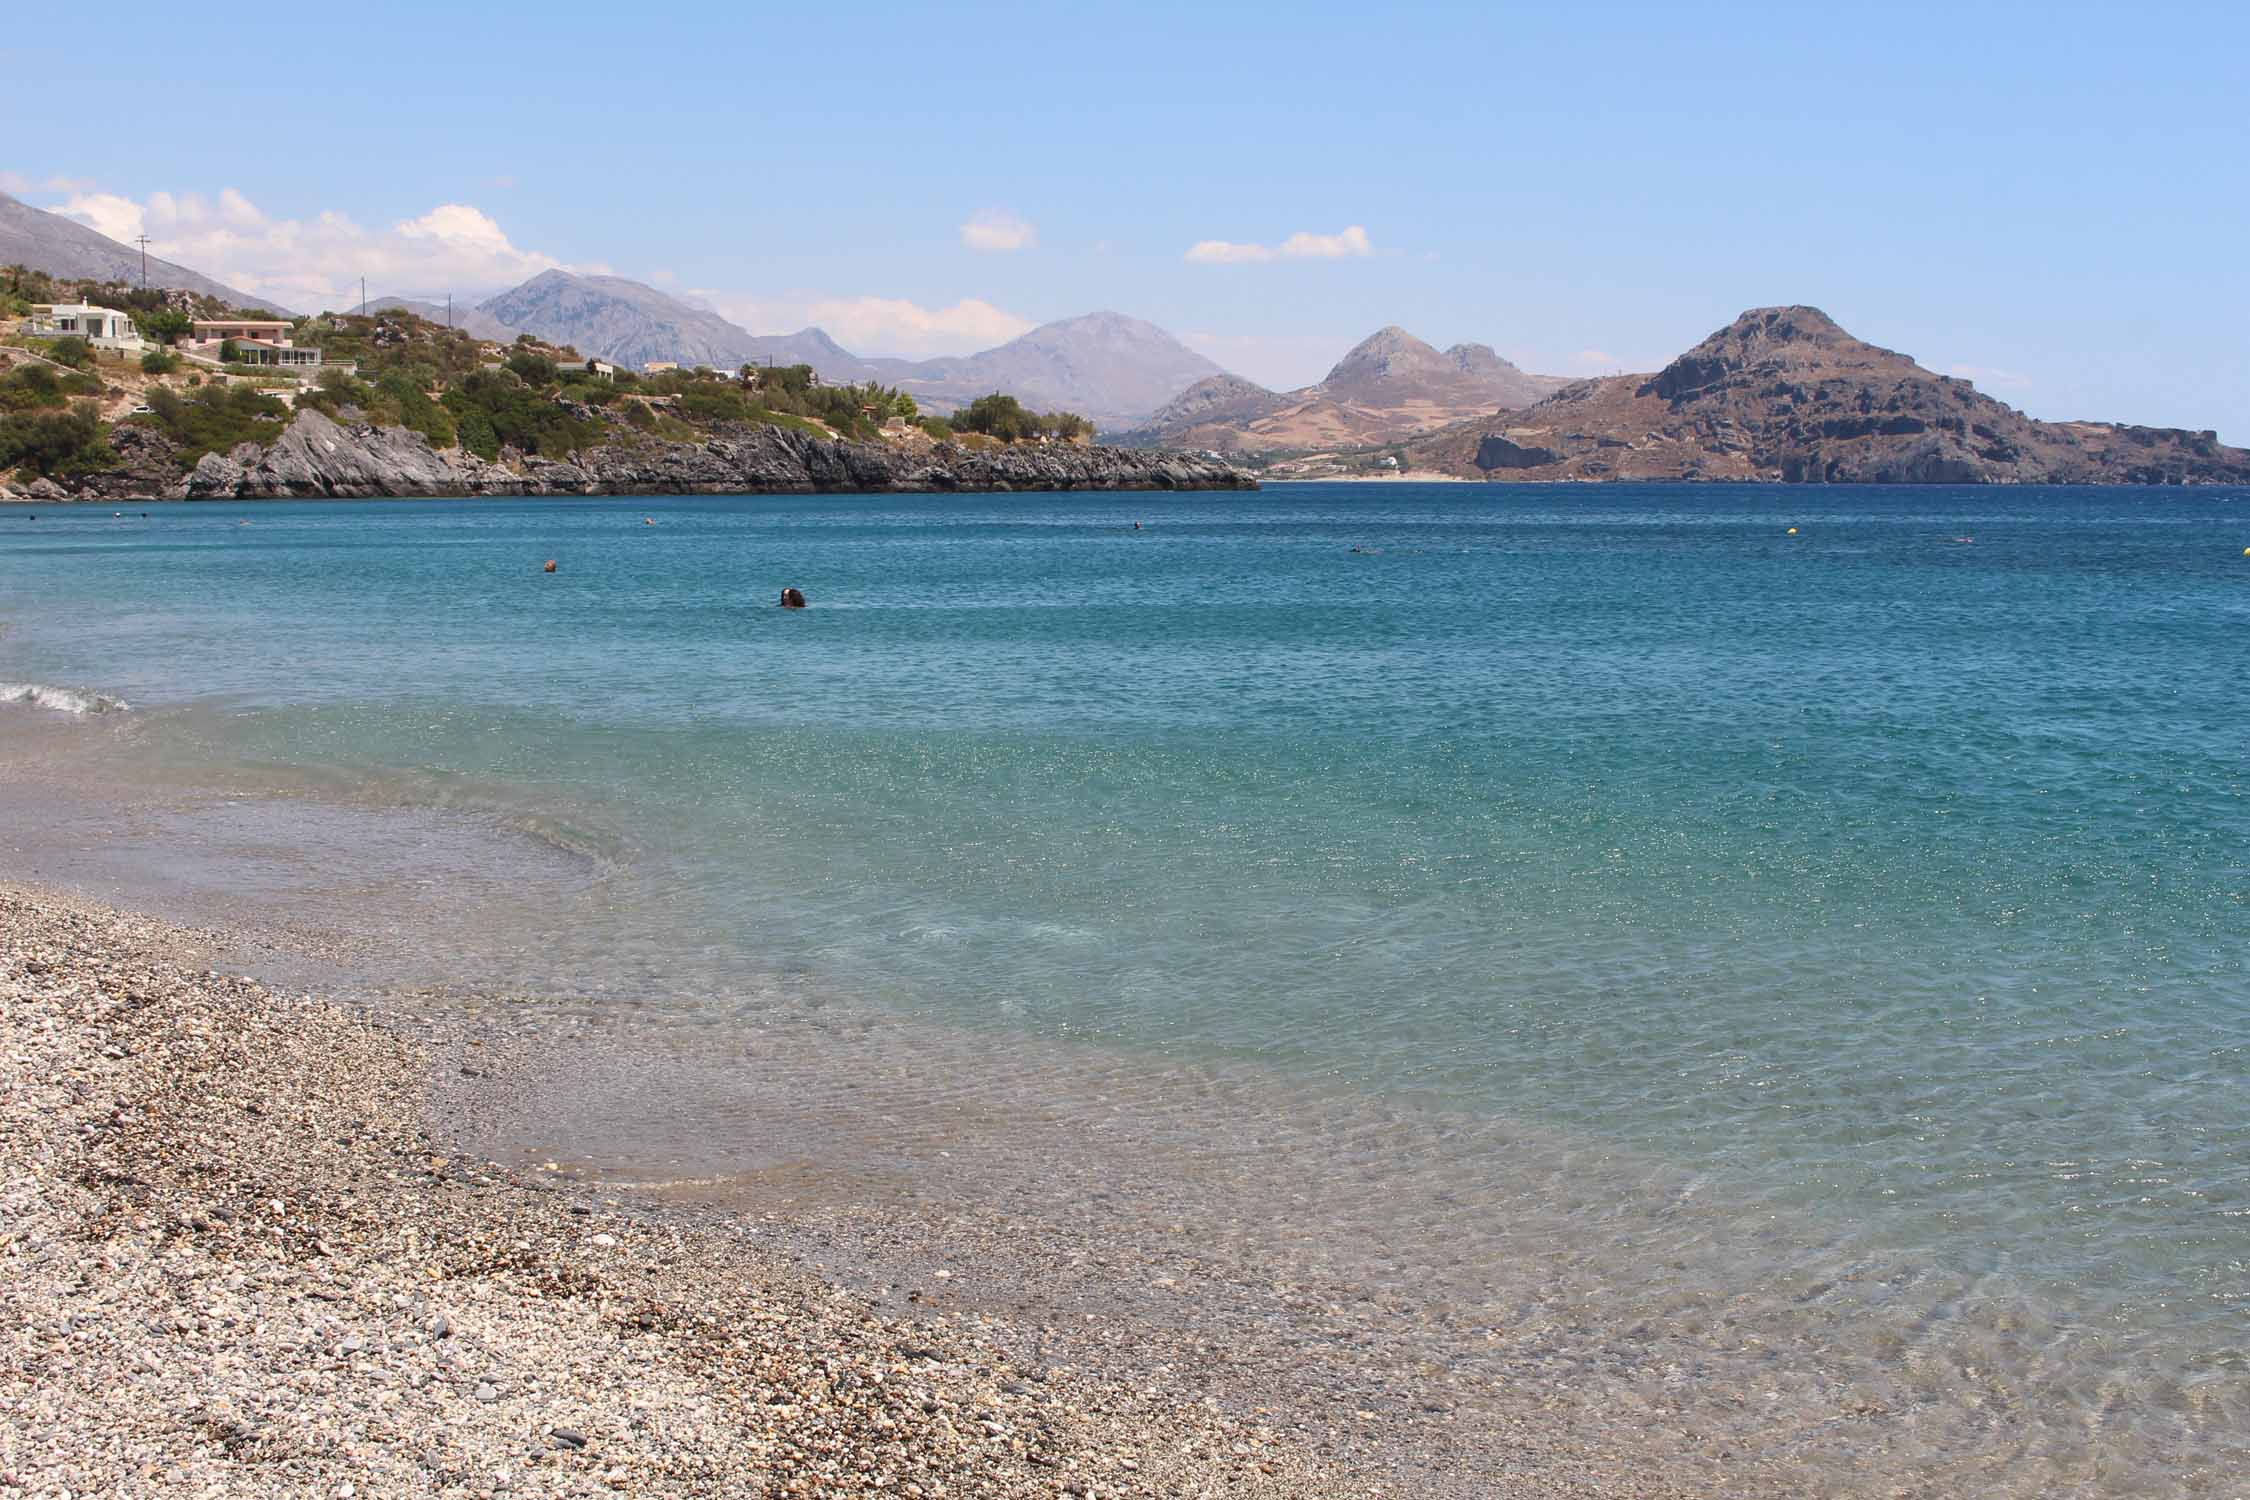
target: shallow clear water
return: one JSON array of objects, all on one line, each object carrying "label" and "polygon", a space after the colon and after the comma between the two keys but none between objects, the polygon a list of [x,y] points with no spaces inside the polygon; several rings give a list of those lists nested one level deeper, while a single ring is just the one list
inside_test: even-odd
[{"label": "shallow clear water", "polygon": [[[1460,1140],[1448,1177],[1487,1183],[1500,1125],[1572,1144],[1547,1159],[1627,1161],[1800,1216],[1800,1242],[2004,1281],[2063,1328],[2038,1354],[2051,1371],[2094,1329],[2087,1391],[2152,1360],[2226,1425],[2243,1413],[2250,1275],[2250,724],[2242,666],[2250,625],[2250,493],[2228,491],[1535,489],[1391,485],[1203,496],[869,497],[173,506],[0,517],[0,679],[124,699],[140,766],[230,783],[462,809],[536,832],[613,872],[600,901],[543,931],[522,911],[451,960],[503,983],[723,1039],[770,1022],[778,982],[966,1037],[1100,1056],[1102,1067],[1238,1069],[1327,1099],[1410,1100]],[[812,609],[774,609],[782,585],[802,586]]]}]

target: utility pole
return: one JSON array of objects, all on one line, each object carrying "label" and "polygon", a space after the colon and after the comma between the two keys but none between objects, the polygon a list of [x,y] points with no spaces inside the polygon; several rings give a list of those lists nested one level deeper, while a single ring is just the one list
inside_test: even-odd
[{"label": "utility pole", "polygon": [[150,242],[148,237],[144,234],[137,237],[136,243],[140,246],[142,256],[141,277],[141,290],[146,291],[147,287],[147,248]]},{"label": "utility pole", "polygon": [[453,325],[452,295],[449,290],[447,298],[447,323],[448,331],[452,331]]},{"label": "utility pole", "polygon": [[362,293],[361,316],[366,317],[368,313],[368,302],[364,275],[360,277]]}]

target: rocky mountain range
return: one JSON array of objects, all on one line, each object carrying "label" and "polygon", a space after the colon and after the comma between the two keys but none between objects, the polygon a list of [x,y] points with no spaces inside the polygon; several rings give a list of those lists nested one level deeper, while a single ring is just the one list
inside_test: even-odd
[{"label": "rocky mountain range", "polygon": [[1037,410],[1074,410],[1107,430],[1133,424],[1194,382],[1226,372],[1153,324],[1105,310],[1043,325],[999,346],[968,356],[915,361],[880,359],[868,361],[881,379],[914,395],[922,405],[946,411],[994,390],[1012,395]]},{"label": "rocky mountain range", "polygon": [[807,364],[830,381],[878,381],[905,390],[930,409],[943,414],[991,391],[1009,393],[1035,409],[1076,411],[1104,427],[1139,421],[1186,386],[1221,369],[1150,323],[1107,311],[1046,324],[1004,344],[972,355],[918,360],[854,356],[816,326],[786,335],[753,335],[713,312],[627,279],[550,270],[478,307],[507,326],[620,364],[638,366],[657,359],[730,368],[746,363]]},{"label": "rocky mountain range", "polygon": [[[1035,408],[1077,410],[1133,447],[1178,446],[1231,453],[1402,445],[1408,467],[1510,480],[1745,479],[1795,482],[2250,483],[2250,451],[2221,445],[2213,433],[2085,421],[2039,422],[1955,379],[1852,337],[1816,308],[1798,306],[1752,309],[1655,373],[1571,382],[1524,372],[1481,344],[1440,350],[1392,326],[1357,345],[1315,386],[1277,393],[1226,372],[1155,326],[1108,311],[1048,324],[977,355],[921,360],[855,357],[817,327],[786,335],[752,335],[718,314],[628,279],[555,270],[473,306],[456,302],[453,323],[483,338],[508,339],[523,331],[631,366],[662,359],[727,368],[750,362],[809,363],[827,379],[896,384],[940,414],[990,391],[1009,392]],[[141,254],[81,224],[0,193],[0,260],[67,277],[138,282]],[[287,310],[169,261],[149,258],[150,285],[191,290],[248,309]],[[444,304],[391,297],[382,303],[442,320]]]},{"label": "rocky mountain range", "polygon": [[[0,192],[0,265],[17,264],[56,276],[140,284],[143,271],[142,253],[60,214],[41,210]],[[152,288],[181,289],[217,299],[235,307],[281,313],[288,311],[274,303],[230,287],[190,269],[150,255],[146,261],[147,284]]]},{"label": "rocky mountain range", "polygon": [[637,369],[650,361],[671,360],[681,364],[733,368],[752,359],[750,335],[715,313],[625,278],[549,270],[479,304],[478,311],[511,328],[531,333],[552,343],[570,345],[583,353]]},{"label": "rocky mountain range", "polygon": [[1526,373],[1482,344],[1460,344],[1442,351],[1393,325],[1355,345],[1317,385],[1280,394],[1221,372],[1187,388],[1120,440],[1150,446],[1177,446],[1226,452],[1364,446],[1401,441],[1501,407],[1529,405],[1568,383],[1561,378]]},{"label": "rocky mountain range", "polygon": [[1656,373],[1578,381],[1529,406],[1454,425],[1408,448],[1412,466],[1495,480],[1758,480],[1842,483],[2250,483],[2250,450],[2223,446],[2213,432],[2032,419],[1959,379],[1926,370],[1908,356],[1857,340],[1816,307],[1784,306],[1749,310]]},{"label": "rocky mountain range", "polygon": [[405,311],[436,325],[461,329],[477,339],[504,343],[513,341],[522,330],[507,324],[476,306],[458,302],[449,307],[445,302],[399,297],[373,298],[366,310],[370,312]]}]

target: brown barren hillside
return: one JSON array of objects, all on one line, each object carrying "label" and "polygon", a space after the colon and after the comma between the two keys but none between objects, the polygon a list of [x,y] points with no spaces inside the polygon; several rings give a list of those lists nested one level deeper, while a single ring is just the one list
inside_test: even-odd
[{"label": "brown barren hillside", "polygon": [[1395,326],[1382,329],[1350,350],[1318,385],[1278,394],[1231,375],[1212,376],[1189,387],[1123,440],[1137,444],[1211,450],[1228,453],[1328,447],[1355,447],[1402,441],[1502,407],[1527,406],[1566,383],[1561,378],[1528,374],[1481,344],[1461,344],[1442,351]]},{"label": "brown barren hillside", "polygon": [[1414,465],[1469,477],[1516,481],[1707,480],[1903,483],[2250,483],[2250,451],[2221,445],[2213,432],[2031,419],[1962,380],[1935,374],[1904,355],[1856,340],[1817,308],[1791,306],[1751,309],[1653,375],[1630,375],[1577,382],[1525,409],[1498,413],[1447,428],[1409,449]]}]

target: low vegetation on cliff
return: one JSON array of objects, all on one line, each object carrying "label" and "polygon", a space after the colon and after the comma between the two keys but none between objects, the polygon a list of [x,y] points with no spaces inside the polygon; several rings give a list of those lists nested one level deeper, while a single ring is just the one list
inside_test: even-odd
[{"label": "low vegetation on cliff", "polygon": [[[186,474],[205,456],[277,439],[295,409],[319,411],[341,424],[417,434],[434,449],[506,464],[530,457],[562,463],[593,449],[704,442],[730,430],[771,426],[822,439],[1004,445],[1090,438],[1093,424],[1069,412],[1034,414],[1010,397],[988,396],[950,420],[924,418],[912,396],[882,383],[826,384],[808,364],[636,373],[524,334],[502,345],[394,307],[372,315],[328,314],[293,321],[289,342],[322,351],[323,368],[310,387],[272,370],[188,365],[166,347],[131,356],[92,350],[80,340],[25,341],[0,393],[0,475],[55,480],[96,493],[150,488],[162,474]],[[131,310],[146,335],[177,338],[196,317],[234,314],[184,295],[63,281],[18,269],[0,270],[0,312],[23,314],[33,303],[83,299]]]},{"label": "low vegetation on cliff", "polygon": [[90,398],[102,389],[97,378],[79,372],[58,372],[43,364],[26,364],[0,377],[0,470],[22,467],[44,477],[70,474],[107,463],[112,455],[103,440],[97,405]]}]

